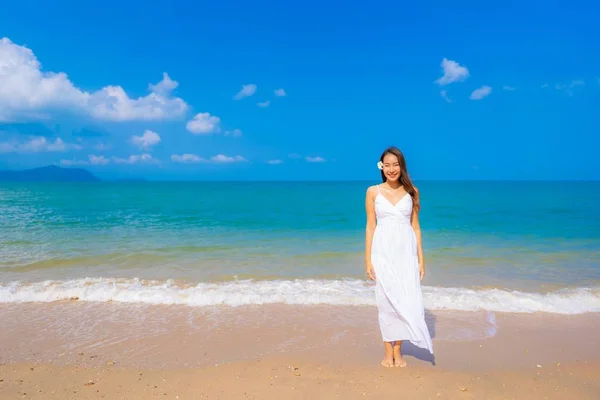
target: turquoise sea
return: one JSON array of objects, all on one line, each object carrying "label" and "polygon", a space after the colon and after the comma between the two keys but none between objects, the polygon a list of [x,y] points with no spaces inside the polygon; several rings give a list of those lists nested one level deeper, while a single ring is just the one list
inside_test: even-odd
[{"label": "turquoise sea", "polygon": [[[0,303],[45,302],[77,297],[81,301],[165,304],[182,304],[192,306],[286,303],[310,304],[374,305],[373,286],[364,278],[364,191],[372,182],[158,182],[102,183],[0,183]],[[426,308],[433,309],[568,313],[600,312],[600,182],[445,182],[417,181],[422,197],[421,221],[427,271],[423,284]]]}]

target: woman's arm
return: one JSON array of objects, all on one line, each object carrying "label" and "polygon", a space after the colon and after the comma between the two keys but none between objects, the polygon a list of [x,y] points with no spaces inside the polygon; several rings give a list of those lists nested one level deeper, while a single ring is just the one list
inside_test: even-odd
[{"label": "woman's arm", "polygon": [[376,219],[374,205],[374,191],[373,186],[367,189],[365,202],[366,214],[366,222],[365,255],[365,260],[367,276],[372,280],[376,279],[374,269],[371,262],[371,249],[372,241],[376,225]]},{"label": "woman's arm", "polygon": [[[425,272],[425,263],[423,250],[422,243],[422,238],[419,220],[418,215],[418,210],[414,209],[411,216],[411,224],[416,236],[417,244],[417,249],[419,265],[419,269],[420,279],[422,280],[424,276]],[[416,193],[417,191],[417,196],[419,195],[418,191],[415,186]]]}]

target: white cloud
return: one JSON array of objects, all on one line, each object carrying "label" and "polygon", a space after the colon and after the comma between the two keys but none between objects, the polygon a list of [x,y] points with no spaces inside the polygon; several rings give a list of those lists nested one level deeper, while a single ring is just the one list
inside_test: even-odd
[{"label": "white cloud", "polygon": [[53,142],[49,141],[44,137],[37,137],[26,143],[20,146],[23,151],[30,152],[63,152],[67,150],[67,146],[62,139],[58,138]]},{"label": "white cloud", "polygon": [[[208,135],[214,133],[218,133],[222,132],[221,121],[219,117],[211,115],[209,112],[205,112],[203,113],[199,113],[191,120],[186,125],[187,130],[194,134],[203,135]],[[240,137],[242,136],[242,131],[236,128],[231,130],[224,130],[223,133],[225,136]]]},{"label": "white cloud", "polygon": [[171,155],[171,157],[172,162],[183,163],[194,163],[205,162],[206,160],[194,154],[182,154],[180,155],[175,154]]},{"label": "white cloud", "polygon": [[[181,98],[172,98],[168,93],[164,94],[152,92],[146,96],[133,99],[128,96],[122,87],[118,86],[107,86],[102,89],[91,94],[88,101],[89,112],[91,116],[98,119],[114,121],[151,120],[163,120],[182,116],[186,113],[188,106]],[[149,85],[165,90],[164,86],[161,86],[164,80],[155,85]]]},{"label": "white cloud", "polygon": [[240,156],[227,156],[222,154],[218,154],[214,156],[207,160],[194,154],[180,154],[182,155],[173,154],[171,157],[171,161],[179,163],[226,163],[245,162],[247,161],[244,157]]},{"label": "white cloud", "polygon": [[154,164],[159,163],[159,160],[154,158],[149,154],[145,153],[138,155],[132,155],[127,158],[122,158],[114,157],[112,158],[115,163],[122,164],[143,164],[141,163]]},{"label": "white cloud", "polygon": [[504,85],[506,86],[503,86],[503,90],[508,91],[514,91],[518,90],[514,87],[508,85]]},{"label": "white cloud", "polygon": [[242,85],[242,88],[234,97],[235,100],[240,100],[246,97],[250,97],[256,93],[257,87],[255,84],[248,84],[246,85]]},{"label": "white cloud", "polygon": [[64,159],[60,160],[60,164],[69,166],[76,165],[106,165],[110,163],[110,160],[101,155],[100,156],[92,155],[88,155],[88,160],[72,160]]},{"label": "white cloud", "polygon": [[243,162],[247,161],[244,157],[237,155],[239,156],[232,156],[234,157],[223,155],[224,154],[219,154],[210,158],[210,161],[217,163],[226,163]]},{"label": "white cloud", "polygon": [[459,64],[455,61],[443,58],[441,65],[444,73],[442,77],[435,81],[437,83],[441,86],[447,85],[454,82],[458,82],[466,80],[469,76],[469,72],[467,68]]},{"label": "white cloud", "polygon": [[472,100],[480,100],[488,96],[492,92],[492,88],[488,86],[485,85],[473,91],[469,98]]},{"label": "white cloud", "polygon": [[565,91],[569,97],[574,95],[574,93],[572,89],[578,86],[582,86],[586,83],[582,80],[572,80],[570,84],[566,85],[558,84],[556,85],[556,89],[559,90],[566,89]]},{"label": "white cloud", "polygon": [[[586,83],[582,80],[574,80],[569,84],[555,84],[554,87],[556,90],[571,89],[577,86],[582,86]],[[549,88],[551,84],[545,83],[541,85],[541,89]],[[567,91],[571,94],[573,92]]]},{"label": "white cloud", "polygon": [[307,162],[314,163],[321,163],[326,161],[325,159],[319,156],[311,157],[312,156],[308,156],[304,158]]},{"label": "white cloud", "polygon": [[168,96],[172,91],[178,87],[178,82],[171,79],[165,71],[163,74],[163,79],[159,83],[155,84],[149,84],[149,88],[150,92],[158,94],[164,96]]},{"label": "white cloud", "polygon": [[110,163],[110,160],[106,158],[102,155],[98,156],[94,155],[90,155],[88,156],[89,158],[90,164],[97,165],[105,165]]},{"label": "white cloud", "polygon": [[3,153],[15,152],[14,151],[14,145],[11,144],[6,142],[0,142],[0,154]]},{"label": "white cloud", "polygon": [[446,102],[451,103],[454,101],[450,99],[446,90],[441,90],[440,93],[441,96]]},{"label": "white cloud", "polygon": [[171,97],[171,93],[179,84],[172,80],[165,72],[160,83],[149,85],[150,93],[146,96],[135,99],[129,97],[121,86],[109,85],[95,92],[86,92],[75,86],[64,72],[42,71],[42,66],[31,49],[16,44],[6,37],[0,40],[0,120],[10,121],[18,117],[35,118],[48,118],[47,112],[58,110],[67,110],[81,114],[85,114],[97,119],[115,121],[148,120],[160,120],[182,116],[189,107],[181,98]]},{"label": "white cloud", "polygon": [[74,87],[65,73],[41,72],[41,65],[30,49],[15,44],[7,38],[1,38],[0,43],[0,120],[10,120],[14,114],[23,113],[34,113],[39,110],[50,107],[60,108],[67,107],[82,108],[87,102],[89,95]]},{"label": "white cloud", "polygon": [[270,100],[268,100],[266,101],[257,103],[257,106],[261,108],[264,108],[269,107],[270,103]]},{"label": "white cloud", "polygon": [[283,161],[279,159],[274,159],[276,160],[270,160],[266,162],[269,164],[274,165],[278,165],[283,163]]},{"label": "white cloud", "polygon": [[150,130],[146,130],[141,136],[135,136],[135,135],[131,137],[131,143],[141,149],[148,149],[158,144],[161,140],[160,136],[155,132]]},{"label": "white cloud", "polygon": [[582,80],[574,80],[569,84],[568,85],[562,84],[556,84],[555,88],[558,90],[567,89],[571,89],[577,86],[582,86],[586,83]]},{"label": "white cloud", "polygon": [[287,95],[284,89],[282,88],[278,89],[277,88],[274,92],[275,96],[282,97],[288,96]]},{"label": "white cloud", "polygon": [[586,83],[582,80],[573,80],[569,86],[569,88],[572,88],[576,86],[582,86]]},{"label": "white cloud", "polygon": [[196,114],[193,119],[189,121],[186,125],[187,130],[195,134],[209,134],[220,131],[220,118],[215,116],[211,116],[208,112]]},{"label": "white cloud", "polygon": [[20,153],[29,153],[52,152],[64,152],[70,150],[78,150],[82,149],[82,146],[77,144],[69,144],[64,142],[61,138],[57,138],[53,141],[49,141],[46,137],[35,137],[25,143],[11,142],[0,142],[0,153],[7,153],[11,152]]},{"label": "white cloud", "polygon": [[224,135],[227,136],[240,137],[242,136],[242,132],[241,130],[236,128],[230,131],[229,130],[225,131]]},{"label": "white cloud", "polygon": [[89,164],[88,161],[82,160],[75,160],[61,159],[60,162],[61,165],[69,166],[82,165],[87,165]]}]

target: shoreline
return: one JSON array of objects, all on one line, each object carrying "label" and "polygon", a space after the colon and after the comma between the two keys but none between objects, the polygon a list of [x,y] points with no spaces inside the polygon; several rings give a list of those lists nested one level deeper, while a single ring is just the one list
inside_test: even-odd
[{"label": "shoreline", "polygon": [[[4,322],[0,334],[0,357],[3,362],[47,362],[67,365],[80,363],[79,353],[97,352],[118,360],[121,366],[144,368],[202,367],[216,364],[262,358],[279,354],[289,354],[295,357],[308,355],[312,359],[335,359],[362,364],[376,362],[382,347],[375,306],[291,305],[274,304],[233,307],[226,306],[194,307],[175,305],[144,305],[64,301],[51,303],[0,304],[0,319]],[[469,357],[475,368],[526,366],[522,361],[529,352],[537,349],[539,359],[534,363],[547,362],[549,356],[562,356],[562,361],[600,360],[600,349],[588,349],[584,344],[592,342],[585,339],[600,331],[600,313],[569,315],[541,313],[498,313],[486,311],[425,311],[426,322],[435,346],[436,365],[460,368],[470,365],[456,362],[445,366],[444,355],[448,348],[468,348],[474,343],[484,346],[489,341],[507,343],[512,353],[522,346],[523,355],[507,359],[503,354],[493,358],[502,362],[498,364],[487,363],[485,358]],[[431,357],[408,342],[405,347],[410,355],[425,363],[432,362]],[[552,344],[552,351],[545,354],[542,343]],[[344,348],[344,352],[328,353],[331,348]],[[567,338],[577,338],[576,344]]]},{"label": "shoreline", "polygon": [[[135,306],[141,305],[205,307],[228,306],[238,307],[271,305],[324,306],[375,306],[374,284],[366,279],[346,278],[329,279],[305,278],[265,280],[241,279],[236,278],[222,281],[195,282],[181,279],[151,280],[135,278],[94,277],[30,282],[24,281],[12,281],[0,284],[0,305],[34,304],[52,304],[57,302],[77,300],[88,303],[117,303]],[[587,313],[600,312],[600,280],[593,280],[586,286],[563,286],[541,285],[536,292],[494,285],[448,286],[422,285],[425,308],[435,312],[448,310],[461,311],[475,311],[486,310],[490,312],[524,313],[545,312],[563,315],[581,315]]]},{"label": "shoreline", "polygon": [[600,326],[600,313],[569,316],[542,313],[524,314],[469,312],[427,312],[428,326],[433,333],[435,358],[408,343],[402,346],[408,368],[385,368],[379,365],[382,349],[374,307],[264,305],[260,306],[198,308],[179,306],[137,306],[115,304],[67,303],[0,305],[0,314],[6,323],[0,334],[0,398],[54,399],[77,398],[134,399],[263,398],[276,395],[285,398],[377,398],[391,394],[410,394],[410,398],[421,399],[437,398],[454,399],[556,398],[593,399],[600,390],[600,348],[594,345]]}]

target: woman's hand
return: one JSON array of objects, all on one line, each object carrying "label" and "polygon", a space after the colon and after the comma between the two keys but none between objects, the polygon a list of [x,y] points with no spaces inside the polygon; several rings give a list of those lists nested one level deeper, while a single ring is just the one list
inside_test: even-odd
[{"label": "woman's hand", "polygon": [[424,264],[420,263],[419,266],[419,272],[420,280],[423,280],[425,273],[425,268]]},{"label": "woman's hand", "polygon": [[373,265],[369,262],[366,267],[366,273],[369,279],[373,281],[377,280],[376,279],[375,271],[374,270]]}]

